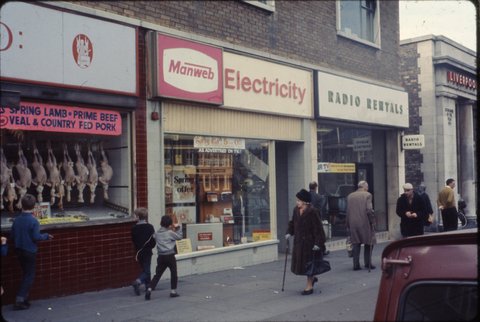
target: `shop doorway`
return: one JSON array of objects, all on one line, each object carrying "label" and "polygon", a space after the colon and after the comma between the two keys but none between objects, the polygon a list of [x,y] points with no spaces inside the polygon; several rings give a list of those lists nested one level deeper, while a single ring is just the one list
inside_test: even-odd
[{"label": "shop doorway", "polygon": [[361,181],[365,181],[368,183],[369,187],[369,191],[373,194],[374,188],[374,181],[373,164],[369,163],[357,163],[356,166],[356,175],[355,186]]},{"label": "shop doorway", "polygon": [[363,180],[368,182],[369,186],[369,190],[373,195],[374,187],[374,181],[373,164],[369,163],[355,163],[352,173],[319,173],[318,177],[319,187],[319,193],[322,199],[322,207],[321,211],[323,220],[327,220],[331,225],[333,237],[341,237],[346,236],[346,219],[347,199],[348,195],[356,190],[358,182]]}]

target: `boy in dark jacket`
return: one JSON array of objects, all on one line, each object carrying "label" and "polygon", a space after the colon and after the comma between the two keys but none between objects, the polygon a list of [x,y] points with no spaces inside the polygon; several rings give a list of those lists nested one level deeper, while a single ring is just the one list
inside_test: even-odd
[{"label": "boy in dark jacket", "polygon": [[38,249],[37,242],[39,241],[52,239],[54,237],[47,233],[40,233],[40,225],[37,219],[33,215],[33,211],[36,203],[36,199],[33,195],[26,193],[21,200],[22,208],[22,213],[16,217],[13,223],[11,231],[11,237],[14,241],[15,247],[15,251],[23,273],[22,277],[22,281],[16,297],[16,301],[14,305],[14,310],[24,310],[30,308],[30,303],[28,299],[29,292],[33,284],[35,276],[35,271],[36,257]]},{"label": "boy in dark jacket", "polygon": [[145,208],[138,208],[133,212],[138,219],[138,221],[131,231],[131,236],[135,247],[136,255],[135,257],[142,270],[138,278],[133,282],[132,286],[136,295],[140,295],[140,285],[145,283],[145,289],[149,285],[151,278],[151,266],[152,250],[155,246],[155,240],[153,236],[155,231],[153,226],[147,222],[148,214],[148,210]]}]

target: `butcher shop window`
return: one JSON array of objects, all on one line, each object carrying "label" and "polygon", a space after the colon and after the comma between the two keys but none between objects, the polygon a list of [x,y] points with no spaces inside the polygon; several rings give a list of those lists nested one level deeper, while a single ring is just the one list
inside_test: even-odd
[{"label": "butcher shop window", "polygon": [[[111,111],[91,110],[45,105],[40,110],[26,109],[21,112],[13,111],[9,117],[9,122],[17,122],[18,128],[13,130],[14,124],[0,129],[1,141],[1,213],[2,227],[11,225],[15,216],[21,212],[20,198],[27,193],[34,195],[37,199],[37,206],[34,213],[42,224],[74,223],[92,220],[124,218],[128,216],[131,208],[131,157],[129,115]],[[80,121],[85,131],[78,129]],[[1,116],[5,116],[9,113],[4,109]],[[44,127],[38,132],[35,128]],[[66,120],[72,122],[67,125]]]},{"label": "butcher shop window", "polygon": [[[164,156],[165,164],[165,199],[167,213],[186,225],[186,237],[192,240],[192,249],[196,250],[257,241],[271,238],[270,215],[268,141],[218,137],[176,135],[166,134]],[[221,232],[203,240],[199,237],[203,227],[211,227],[218,226]]]}]

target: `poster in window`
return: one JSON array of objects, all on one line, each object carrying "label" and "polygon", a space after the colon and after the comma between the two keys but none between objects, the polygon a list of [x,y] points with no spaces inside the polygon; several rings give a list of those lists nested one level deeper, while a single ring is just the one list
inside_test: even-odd
[{"label": "poster in window", "polygon": [[181,222],[182,223],[189,224],[196,223],[196,207],[194,206],[174,206],[173,208],[172,206],[173,215],[176,216],[177,220]]},{"label": "poster in window", "polygon": [[172,183],[173,203],[177,204],[180,203],[195,203],[195,172],[190,170],[186,167],[180,166],[182,167],[174,167],[173,172],[173,178]]}]

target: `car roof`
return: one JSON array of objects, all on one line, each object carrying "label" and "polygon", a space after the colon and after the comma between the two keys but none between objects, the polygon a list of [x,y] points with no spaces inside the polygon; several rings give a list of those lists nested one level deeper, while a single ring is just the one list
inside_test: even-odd
[{"label": "car roof", "polygon": [[397,266],[409,266],[409,277],[404,282],[409,283],[416,280],[433,279],[442,279],[440,280],[457,279],[466,280],[477,279],[478,275],[477,265],[478,251],[478,228],[462,230],[449,232],[433,233],[420,236],[410,237],[395,241],[386,246],[382,254],[382,270],[388,275],[392,265]]},{"label": "car roof", "polygon": [[478,228],[470,228],[472,229],[467,229],[444,232],[433,233],[405,238],[392,242],[388,245],[387,245],[383,251],[382,257],[385,257],[385,254],[391,253],[394,249],[417,246],[439,245],[454,244],[478,244]]}]

